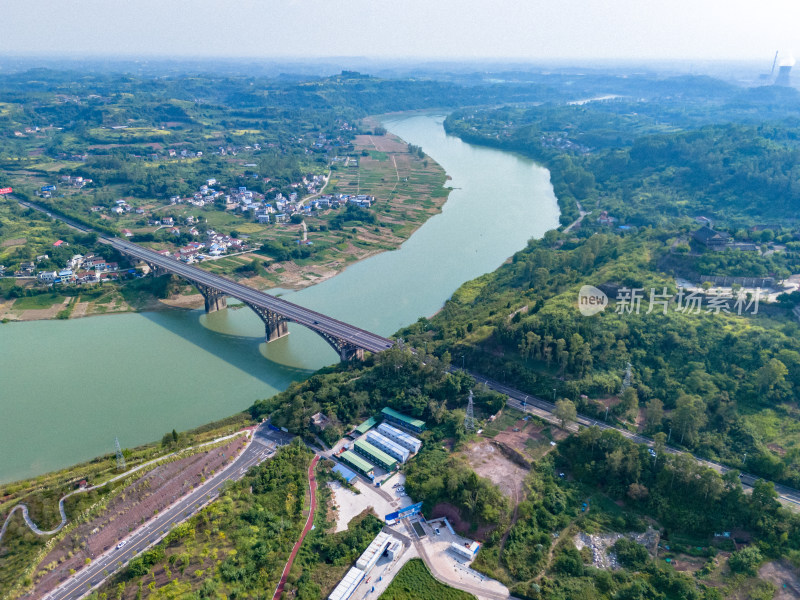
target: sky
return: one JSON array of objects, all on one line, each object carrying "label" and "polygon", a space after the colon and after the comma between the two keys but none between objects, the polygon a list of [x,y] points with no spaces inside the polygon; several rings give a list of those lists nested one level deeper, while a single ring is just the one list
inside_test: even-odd
[{"label": "sky", "polygon": [[573,60],[608,59],[771,60],[777,49],[800,55],[800,1],[791,0],[285,0],[0,0],[0,54],[33,55],[298,58],[359,56],[368,58]]}]

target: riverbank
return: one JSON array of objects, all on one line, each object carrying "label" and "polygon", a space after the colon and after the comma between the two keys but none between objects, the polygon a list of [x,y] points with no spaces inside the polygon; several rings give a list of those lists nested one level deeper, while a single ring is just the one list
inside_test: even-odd
[{"label": "riverbank", "polygon": [[[344,209],[326,211],[324,215],[306,218],[308,246],[312,253],[310,257],[284,260],[267,252],[247,252],[213,258],[197,265],[214,273],[230,277],[258,290],[280,289],[296,291],[327,281],[351,266],[383,252],[398,249],[432,216],[441,212],[451,189],[444,186],[448,178],[443,168],[430,156],[410,151],[408,143],[387,131],[384,135],[358,135],[354,140],[355,158],[333,169],[325,187],[326,194],[369,194],[377,199],[369,211],[375,222],[343,222],[338,230],[329,226]],[[59,295],[57,288],[42,294],[14,299],[0,299],[0,321],[30,321],[87,317],[96,315],[180,309],[196,309],[204,306],[203,297],[190,286],[184,286],[165,300],[140,289],[133,289],[129,281],[118,284],[105,284],[99,292],[96,286],[74,296]],[[259,236],[267,231],[268,240],[293,242],[303,237],[302,225],[286,223],[264,227],[253,224],[242,237],[257,243],[262,241]],[[250,277],[243,276],[241,271],[254,263],[259,264]],[[38,289],[34,280],[17,280],[25,287]],[[373,129],[378,126],[377,118],[367,118],[366,126]]]},{"label": "riverbank", "polygon": [[[0,427],[0,452],[4,457],[0,480],[20,479],[63,467],[109,451],[116,435],[125,448],[159,438],[168,429],[189,429],[245,409],[256,400],[269,397],[337,360],[337,355],[319,335],[291,322],[288,336],[265,344],[263,321],[247,308],[206,314],[201,310],[162,310],[123,314],[108,318],[58,320],[18,323],[1,328],[4,352],[0,354],[0,369],[4,374],[4,392],[0,407],[6,417]],[[472,146],[443,132],[443,115],[417,115],[383,122],[385,127],[397,136],[425,149],[452,178],[453,191],[440,212],[427,220],[397,251],[380,253],[351,265],[336,277],[283,296],[290,301],[386,337],[420,319],[435,314],[460,285],[495,269],[533,238],[558,225],[558,207],[546,170],[514,154]],[[140,278],[131,283],[145,286],[154,279]]]}]

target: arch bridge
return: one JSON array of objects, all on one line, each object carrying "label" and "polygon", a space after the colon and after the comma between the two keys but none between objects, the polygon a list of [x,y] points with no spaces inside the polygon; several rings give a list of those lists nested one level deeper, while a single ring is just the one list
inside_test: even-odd
[{"label": "arch bridge", "polygon": [[147,264],[154,274],[173,274],[184,279],[197,288],[204,297],[206,312],[213,312],[227,307],[226,297],[236,298],[251,308],[264,321],[266,342],[270,342],[288,334],[288,321],[298,323],[314,331],[329,343],[339,355],[341,360],[362,359],[365,351],[376,353],[391,348],[393,344],[391,340],[263,292],[165,256],[134,243],[115,238],[104,238],[107,242],[122,254],[130,258]]}]

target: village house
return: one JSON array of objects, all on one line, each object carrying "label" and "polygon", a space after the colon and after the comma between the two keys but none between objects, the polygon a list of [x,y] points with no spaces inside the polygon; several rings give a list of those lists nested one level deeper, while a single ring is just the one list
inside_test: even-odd
[{"label": "village house", "polygon": [[723,250],[730,246],[732,242],[731,236],[727,233],[714,230],[710,226],[706,225],[692,234],[693,239],[700,244],[712,250]]},{"label": "village house", "polygon": [[58,277],[58,271],[43,271],[38,273],[37,277],[40,282],[46,284],[52,284]]}]

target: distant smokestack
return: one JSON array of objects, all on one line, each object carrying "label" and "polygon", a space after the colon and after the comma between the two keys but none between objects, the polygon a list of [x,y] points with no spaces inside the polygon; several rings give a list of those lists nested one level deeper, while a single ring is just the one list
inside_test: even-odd
[{"label": "distant smokestack", "polygon": [[775,85],[782,86],[790,86],[790,74],[795,62],[794,58],[790,53],[782,56],[778,62],[778,75],[775,81]]}]

